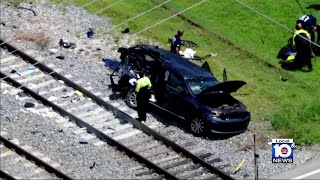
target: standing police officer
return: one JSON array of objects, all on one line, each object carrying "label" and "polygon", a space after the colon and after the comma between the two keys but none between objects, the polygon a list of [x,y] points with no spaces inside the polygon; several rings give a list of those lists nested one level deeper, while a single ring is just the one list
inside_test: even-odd
[{"label": "standing police officer", "polygon": [[182,44],[181,43],[181,37],[183,36],[184,32],[183,30],[178,30],[177,34],[172,37],[171,46],[171,52],[179,55],[180,48]]},{"label": "standing police officer", "polygon": [[293,37],[293,43],[297,52],[294,61],[294,65],[295,63],[296,68],[300,69],[304,66],[302,65],[306,65],[308,66],[308,70],[310,73],[313,69],[312,68],[311,58],[312,58],[311,54],[313,53],[311,47],[310,37],[309,33],[305,30],[304,29],[299,29],[299,27],[298,26],[295,28],[300,30],[298,30],[296,31]]},{"label": "standing police officer", "polygon": [[137,104],[138,116],[137,120],[142,121],[146,121],[146,111],[148,103],[148,101],[151,95],[151,87],[152,87],[150,79],[146,76],[145,76],[143,71],[140,71],[139,74],[140,78],[137,81],[136,88],[135,86],[135,91],[137,94]]}]

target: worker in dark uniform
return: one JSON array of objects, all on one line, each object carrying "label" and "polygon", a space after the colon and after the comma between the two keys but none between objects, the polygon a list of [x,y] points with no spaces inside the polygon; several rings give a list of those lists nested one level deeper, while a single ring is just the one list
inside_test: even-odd
[{"label": "worker in dark uniform", "polygon": [[180,48],[182,44],[181,43],[181,37],[183,36],[184,32],[183,30],[178,30],[177,34],[172,37],[171,46],[171,52],[179,55]]},{"label": "worker in dark uniform", "polygon": [[[297,53],[294,59],[294,64],[296,68],[300,69],[305,65],[309,66],[308,67],[308,71],[311,72],[312,70],[312,65],[311,60],[313,52],[312,53],[310,37],[309,33],[305,30],[304,29],[300,29],[296,31],[293,37],[293,42]],[[298,26],[297,29],[299,28]]]},{"label": "worker in dark uniform", "polygon": [[151,89],[152,85],[151,82],[149,78],[145,76],[143,71],[140,71],[139,74],[140,78],[137,80],[136,84],[135,91],[137,94],[137,104],[138,116],[137,120],[142,121],[146,121],[146,111],[148,103],[148,101],[151,95]]},{"label": "worker in dark uniform", "polygon": [[310,34],[311,40],[313,42],[315,42],[315,32],[317,32],[318,36],[318,42],[319,40],[319,35],[320,29],[318,29],[317,24],[317,20],[314,16],[310,15],[303,15],[297,20],[296,25],[300,28],[304,29],[305,30]]}]

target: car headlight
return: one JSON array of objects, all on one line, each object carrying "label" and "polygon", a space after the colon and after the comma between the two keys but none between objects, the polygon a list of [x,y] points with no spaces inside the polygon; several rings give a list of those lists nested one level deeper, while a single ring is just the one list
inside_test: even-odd
[{"label": "car headlight", "polygon": [[216,111],[215,112],[211,112],[209,115],[209,117],[215,119],[216,118],[220,118],[221,113]]}]

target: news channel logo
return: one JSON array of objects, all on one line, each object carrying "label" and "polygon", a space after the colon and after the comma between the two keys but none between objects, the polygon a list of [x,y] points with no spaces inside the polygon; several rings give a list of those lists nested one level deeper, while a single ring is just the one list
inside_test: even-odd
[{"label": "news channel logo", "polygon": [[293,140],[294,139],[272,139],[272,143],[268,143],[272,145],[272,163],[293,163],[294,151],[294,149],[297,149],[297,144],[296,146]]}]

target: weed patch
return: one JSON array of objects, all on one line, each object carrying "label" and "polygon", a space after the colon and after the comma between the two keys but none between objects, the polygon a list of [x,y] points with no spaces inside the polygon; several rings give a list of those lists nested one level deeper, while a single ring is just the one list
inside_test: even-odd
[{"label": "weed patch", "polygon": [[16,34],[13,39],[19,40],[23,40],[31,42],[33,42],[38,45],[41,49],[43,49],[47,48],[52,40],[51,41],[51,37],[49,37],[47,33],[42,31],[43,32],[33,33],[24,33]]}]

